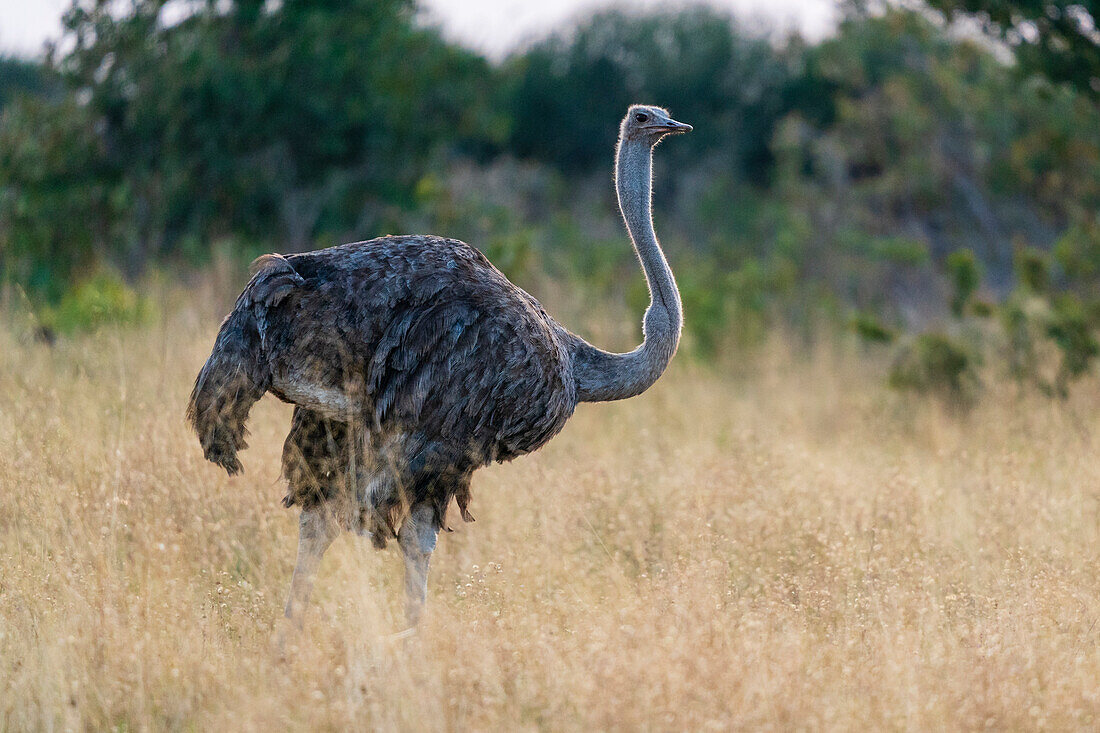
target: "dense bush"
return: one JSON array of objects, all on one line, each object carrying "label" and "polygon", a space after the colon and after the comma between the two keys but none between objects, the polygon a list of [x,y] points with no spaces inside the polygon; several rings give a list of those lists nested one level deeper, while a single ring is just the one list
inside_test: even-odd
[{"label": "dense bush", "polygon": [[898,352],[890,370],[889,384],[897,389],[936,394],[953,407],[968,407],[975,401],[980,384],[977,372],[975,356],[965,344],[941,332],[931,332],[918,335],[902,347]]},{"label": "dense bush", "polygon": [[92,331],[104,326],[141,324],[148,321],[153,311],[151,304],[123,281],[115,272],[103,271],[79,281],[63,295],[56,305],[44,309],[41,319],[42,334],[69,334],[79,331]]}]

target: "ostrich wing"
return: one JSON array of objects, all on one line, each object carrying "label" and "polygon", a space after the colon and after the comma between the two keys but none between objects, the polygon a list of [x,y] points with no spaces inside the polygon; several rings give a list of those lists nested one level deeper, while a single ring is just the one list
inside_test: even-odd
[{"label": "ostrich wing", "polygon": [[575,406],[575,389],[560,328],[531,296],[508,281],[480,252],[462,242],[426,236],[384,238],[287,257],[305,283],[269,314],[267,343],[274,376],[273,390],[288,400],[362,422],[375,434],[399,433],[406,438],[404,452],[411,469],[475,467],[494,460],[506,460],[538,448],[559,431]]}]

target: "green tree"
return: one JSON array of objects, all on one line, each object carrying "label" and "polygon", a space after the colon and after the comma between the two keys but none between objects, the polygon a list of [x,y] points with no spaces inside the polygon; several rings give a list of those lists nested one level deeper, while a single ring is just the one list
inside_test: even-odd
[{"label": "green tree", "polygon": [[0,57],[0,111],[22,94],[37,97],[55,96],[59,90],[56,80],[41,63],[13,57]]},{"label": "green tree", "polygon": [[946,13],[949,17],[968,16],[976,18],[986,30],[1005,42],[1013,49],[1022,69],[1028,72],[1040,72],[1056,82],[1067,82],[1100,100],[1100,35],[1097,31],[1097,10],[1095,2],[1075,0],[928,0],[930,6]]},{"label": "green tree", "polygon": [[570,173],[606,168],[618,130],[607,122],[619,119],[628,104],[644,100],[668,107],[676,117],[699,125],[673,152],[669,168],[706,157],[716,166],[726,166],[742,178],[763,182],[771,164],[770,139],[785,100],[783,92],[788,76],[787,64],[766,40],[744,34],[729,16],[703,7],[674,12],[668,11],[637,15],[614,11],[596,14],[569,33],[558,33],[508,62],[514,80],[510,106],[513,125],[510,144],[517,154],[548,162]]},{"label": "green tree", "polygon": [[54,300],[62,295],[73,272],[89,269],[103,253],[103,243],[112,240],[113,229],[121,220],[126,206],[118,171],[109,166],[102,139],[96,135],[88,111],[71,100],[54,103],[25,98],[20,104],[11,105],[0,114],[0,274],[21,283],[33,296]]},{"label": "green tree", "polygon": [[[281,249],[306,248],[321,240],[347,237],[356,228],[379,229],[388,211],[414,206],[414,186],[427,169],[454,150],[492,148],[506,131],[491,103],[494,73],[485,59],[444,42],[435,31],[417,25],[413,0],[352,0],[342,5],[320,0],[202,2],[189,5],[190,14],[174,23],[165,22],[166,0],[136,0],[124,9],[109,0],[76,0],[64,18],[64,36],[49,55],[49,67],[64,83],[60,98],[14,111],[2,125],[10,145],[0,162],[0,216],[8,224],[6,270],[22,279],[44,269],[61,284],[90,259],[111,259],[134,273],[152,259],[205,249],[219,236],[262,240]],[[93,224],[72,235],[83,220]],[[94,217],[73,216],[87,209]]]},{"label": "green tree", "polygon": [[439,143],[486,136],[491,117],[482,90],[490,69],[484,60],[444,43],[433,31],[416,27],[412,0],[356,0],[336,6],[323,0],[290,0],[277,4],[243,0],[205,4],[181,22],[167,27],[159,20],[164,0],[144,0],[120,17],[109,0],[74,5],[65,22],[71,51],[56,63],[73,90],[89,98],[88,106],[102,123],[108,150],[125,163],[143,221],[145,246],[167,247],[182,234],[239,233],[277,238],[280,229],[296,232],[292,245],[302,246],[320,230],[343,231],[353,226],[371,201],[406,203],[421,170],[438,150]]}]

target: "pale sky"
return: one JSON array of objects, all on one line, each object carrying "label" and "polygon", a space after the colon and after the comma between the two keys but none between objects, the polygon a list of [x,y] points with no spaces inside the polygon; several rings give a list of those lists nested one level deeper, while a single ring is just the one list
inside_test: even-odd
[{"label": "pale sky", "polygon": [[[638,9],[690,4],[684,0],[674,3],[664,0],[420,0],[429,20],[437,21],[448,37],[494,57],[499,57],[526,41],[544,36],[549,32],[597,9],[611,7]],[[796,28],[814,40],[828,33],[836,22],[836,0],[706,0],[711,6],[731,11],[740,18],[765,30],[782,31]],[[0,0],[0,52],[32,56],[40,54],[44,41],[59,34],[61,16],[72,0]]]}]

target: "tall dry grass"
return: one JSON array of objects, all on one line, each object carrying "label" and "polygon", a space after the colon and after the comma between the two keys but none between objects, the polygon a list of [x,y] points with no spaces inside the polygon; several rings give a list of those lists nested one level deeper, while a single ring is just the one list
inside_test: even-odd
[{"label": "tall dry grass", "polygon": [[774,348],[745,378],[720,378],[679,365],[648,394],[622,404],[582,406],[563,434],[541,452],[476,476],[472,523],[443,538],[432,562],[428,616],[417,638],[401,643],[385,637],[400,628],[400,560],[348,535],[325,558],[305,630],[282,662],[270,643],[294,562],[296,515],[279,507],[278,455],[290,413],[269,397],[255,409],[244,477],[231,480],[205,461],[181,419],[190,384],[214,337],[216,309],[165,304],[165,320],[144,330],[108,332],[47,347],[25,341],[13,324],[0,330],[0,729],[376,730],[1085,729],[1100,727],[1099,414],[1100,385],[1084,384],[1067,406],[998,390],[968,418],[887,393],[875,368],[828,350],[802,361]]}]

